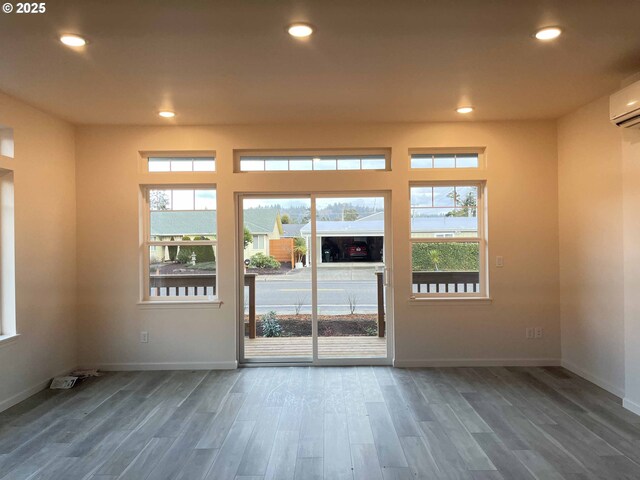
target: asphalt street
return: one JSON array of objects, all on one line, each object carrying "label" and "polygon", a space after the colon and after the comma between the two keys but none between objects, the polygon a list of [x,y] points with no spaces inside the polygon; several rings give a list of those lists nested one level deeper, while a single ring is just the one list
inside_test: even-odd
[{"label": "asphalt street", "polygon": [[[350,313],[349,298],[355,299],[356,306],[355,313],[375,313],[377,309],[377,300],[376,281],[374,277],[372,280],[318,280],[318,300],[319,314],[345,314]],[[295,313],[296,306],[300,301],[303,305],[300,313],[311,313],[311,280],[292,278],[290,280],[282,278],[271,280],[262,278],[256,282],[256,309],[259,314],[272,310],[282,313]]]}]

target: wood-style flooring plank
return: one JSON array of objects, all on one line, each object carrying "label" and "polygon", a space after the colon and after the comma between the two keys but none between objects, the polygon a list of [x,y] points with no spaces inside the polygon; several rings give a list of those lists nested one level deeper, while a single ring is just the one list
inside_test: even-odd
[{"label": "wood-style flooring plank", "polygon": [[312,367],[269,367],[221,371],[114,372],[89,380],[68,391],[43,391],[0,414],[0,480],[206,480],[291,480],[348,479],[397,480],[435,479],[490,480],[590,480],[640,479],[640,417],[622,408],[620,399],[561,368],[510,367],[468,368]]}]

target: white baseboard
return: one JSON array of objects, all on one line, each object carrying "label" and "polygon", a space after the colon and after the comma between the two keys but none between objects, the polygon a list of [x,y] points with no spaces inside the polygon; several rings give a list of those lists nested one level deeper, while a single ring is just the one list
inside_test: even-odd
[{"label": "white baseboard", "polygon": [[154,370],[219,370],[237,369],[238,365],[237,361],[222,361],[220,362],[178,362],[174,363],[166,362],[127,363],[117,363],[95,364],[89,365],[89,368],[97,368],[106,371],[134,371],[143,370],[147,371]]},{"label": "white baseboard", "polygon": [[527,358],[493,359],[468,359],[417,359],[413,360],[409,359],[397,359],[393,362],[395,367],[405,367],[409,368],[414,367],[480,367],[503,366],[524,366],[560,366],[560,359],[554,358],[535,358],[531,359]]},{"label": "white baseboard", "polygon": [[562,359],[561,366],[577,375],[591,382],[616,396],[623,398],[625,393],[623,388],[618,387],[605,380],[598,376],[591,373],[572,363]]},{"label": "white baseboard", "polygon": [[640,415],[640,404],[637,403],[626,398],[623,398],[623,407],[635,414]]},{"label": "white baseboard", "polygon": [[0,412],[8,409],[33,395],[47,388],[48,388],[53,377],[62,376],[67,374],[74,369],[70,368],[60,372],[42,381],[35,384],[4,400],[0,401]]}]

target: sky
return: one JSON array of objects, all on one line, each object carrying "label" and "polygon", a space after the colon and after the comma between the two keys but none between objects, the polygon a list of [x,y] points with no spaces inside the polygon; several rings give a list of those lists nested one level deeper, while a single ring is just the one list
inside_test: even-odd
[{"label": "sky", "polygon": [[[284,209],[290,208],[303,207],[310,208],[311,202],[309,198],[279,197],[281,198],[245,198],[243,204],[243,208],[272,207],[279,205]],[[316,197],[316,209],[322,209],[332,204],[339,203],[349,203],[355,206],[364,206],[374,208],[379,211],[382,211],[384,207],[384,197],[361,197]]]}]

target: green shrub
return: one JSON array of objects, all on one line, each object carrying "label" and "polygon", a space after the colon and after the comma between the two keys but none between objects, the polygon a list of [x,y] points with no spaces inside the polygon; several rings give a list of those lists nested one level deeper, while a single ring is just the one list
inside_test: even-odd
[{"label": "green shrub", "polygon": [[243,230],[243,241],[245,250],[247,248],[249,244],[251,244],[253,240],[253,236],[247,227],[245,226]]},{"label": "green shrub", "polygon": [[476,243],[414,243],[412,250],[413,271],[479,271],[479,245]]},{"label": "green shrub", "polygon": [[194,247],[181,246],[178,252],[177,251],[176,260],[177,262],[183,264],[187,264],[191,262],[191,254],[193,250],[191,249]]},{"label": "green shrub", "polygon": [[273,256],[268,256],[260,252],[253,255],[250,259],[249,266],[250,268],[267,269],[279,269],[281,265]]},{"label": "green shrub", "polygon": [[282,333],[282,329],[278,321],[277,316],[275,311],[271,311],[261,316],[262,329],[262,333],[263,337],[279,337]]},{"label": "green shrub", "polygon": [[[178,249],[178,246],[174,245],[172,245],[168,247],[169,260],[172,261],[172,262],[176,260],[177,253]],[[172,236],[169,240],[173,241],[176,239]]]},{"label": "green shrub", "polygon": [[[195,253],[196,257],[196,263],[215,262],[216,259],[214,247],[210,245],[197,245],[195,246],[182,246],[175,257],[178,262],[183,264],[187,264],[191,262],[192,253]],[[208,240],[206,237],[200,236],[195,236],[192,240]],[[191,237],[184,236],[181,241],[191,241]]]},{"label": "green shrub", "polygon": [[[192,246],[192,251],[196,253],[196,263],[213,262],[216,260],[214,247],[210,245]],[[205,237],[201,236],[197,236],[192,239],[195,240],[209,240]]]}]

